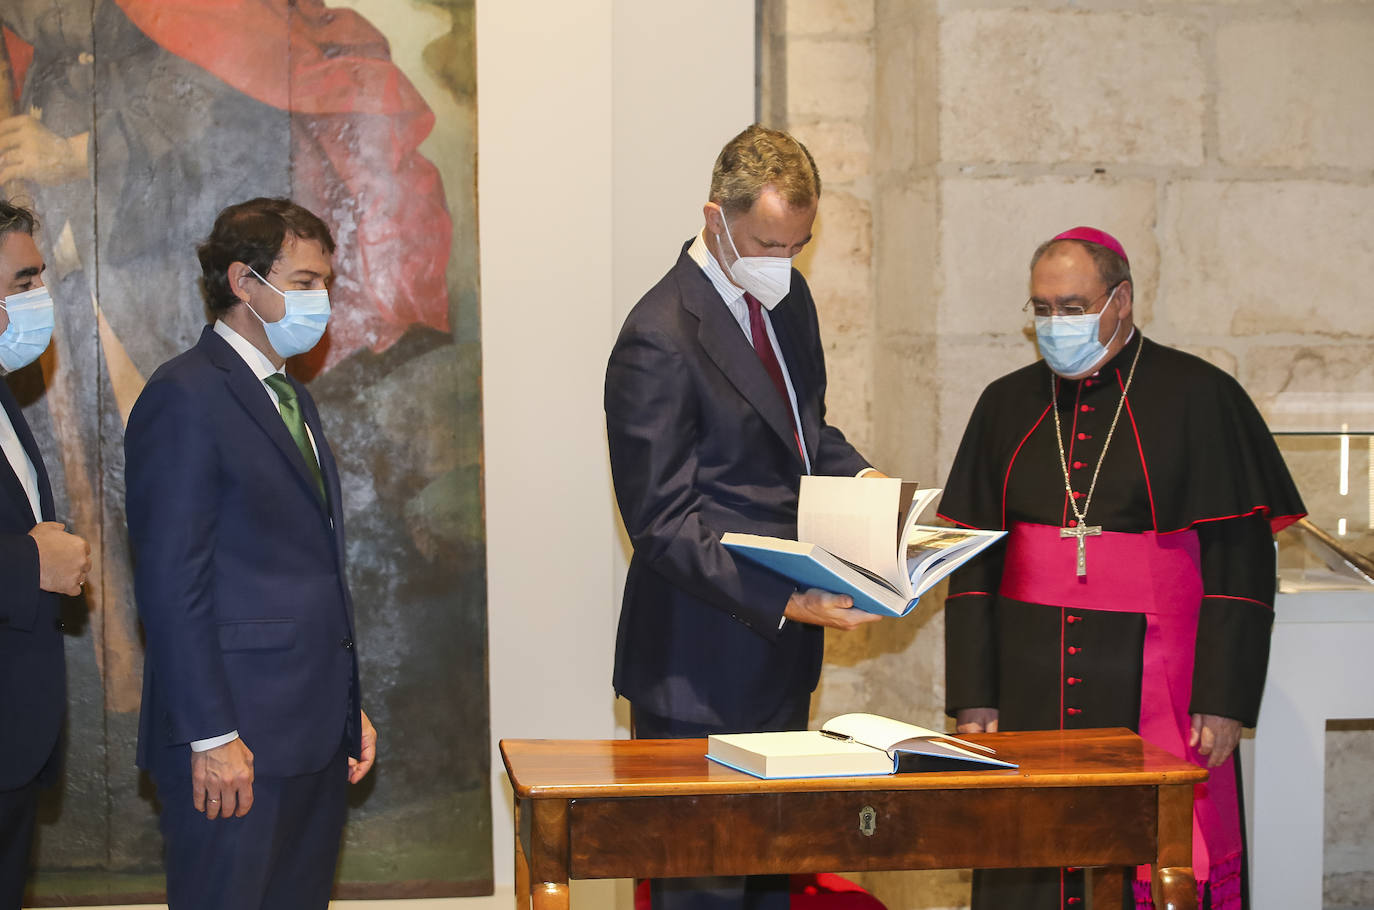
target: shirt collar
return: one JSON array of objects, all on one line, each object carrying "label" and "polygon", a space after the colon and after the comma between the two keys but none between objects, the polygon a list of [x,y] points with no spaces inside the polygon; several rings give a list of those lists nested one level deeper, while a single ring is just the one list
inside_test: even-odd
[{"label": "shirt collar", "polygon": [[744,291],[731,282],[707,246],[705,238],[705,229],[703,228],[687,251],[688,255],[703,271],[727,305],[735,304],[743,298]]},{"label": "shirt collar", "polygon": [[260,381],[275,373],[284,373],[284,369],[278,370],[266,355],[222,320],[217,320],[213,328],[241,357]]}]

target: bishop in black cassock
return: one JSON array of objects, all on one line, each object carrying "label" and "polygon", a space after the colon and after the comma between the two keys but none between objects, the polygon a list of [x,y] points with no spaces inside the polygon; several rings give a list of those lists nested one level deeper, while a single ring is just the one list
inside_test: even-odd
[{"label": "bishop in black cassock", "polygon": [[[1201,359],[1143,338],[1132,323],[1129,266],[1120,244],[1104,232],[1079,227],[1044,244],[1032,262],[1032,298],[1043,359],[989,384],[974,410],[950,473],[939,513],[960,526],[1008,530],[1007,539],[952,575],[946,609],[947,709],[964,731],[1130,727],[1155,744],[1212,770],[1195,794],[1194,867],[1202,908],[1242,907],[1244,870],[1234,746],[1241,728],[1255,723],[1267,664],[1275,582],[1274,532],[1304,515],[1304,507],[1261,416],[1235,379]],[[1082,870],[1007,870],[975,873],[974,908],[1083,906]],[[1133,889],[1139,906],[1150,907],[1149,867],[1142,867]]]}]

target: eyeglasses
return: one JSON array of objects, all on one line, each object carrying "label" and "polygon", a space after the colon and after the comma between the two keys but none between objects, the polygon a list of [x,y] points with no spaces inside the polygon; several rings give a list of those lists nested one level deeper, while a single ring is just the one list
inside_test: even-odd
[{"label": "eyeglasses", "polygon": [[1050,304],[1031,298],[1024,303],[1022,308],[1023,312],[1029,312],[1038,317],[1049,317],[1078,316],[1085,315],[1100,301],[1107,298],[1119,288],[1121,283],[1117,283],[1103,292],[1085,305],[1071,304]]}]

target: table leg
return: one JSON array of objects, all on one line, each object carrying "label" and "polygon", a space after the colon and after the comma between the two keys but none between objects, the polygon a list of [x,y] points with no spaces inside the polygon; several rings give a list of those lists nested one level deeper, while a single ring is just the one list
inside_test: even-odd
[{"label": "table leg", "polygon": [[529,831],[531,824],[530,800],[521,801],[517,798],[515,802],[514,818],[515,822],[514,847],[514,894],[516,910],[530,910],[531,894],[528,858],[529,840]]},{"label": "table leg", "polygon": [[570,898],[568,880],[569,850],[568,801],[557,799],[532,800],[531,848],[529,873],[534,884],[532,891],[532,910],[569,910]]},{"label": "table leg", "polygon": [[[1101,867],[1089,870],[1090,910],[1118,910],[1133,910],[1133,907],[1123,907],[1126,868],[1122,867]],[[1134,877],[1134,868],[1130,872]]]},{"label": "table leg", "polygon": [[1196,884],[1192,868],[1192,834],[1193,784],[1160,786],[1158,790],[1158,856],[1153,868],[1153,896],[1157,910],[1197,910]]},{"label": "table leg", "polygon": [[1158,910],[1196,910],[1197,906],[1196,884],[1192,869],[1187,867],[1155,868],[1153,879],[1155,906]]},{"label": "table leg", "polygon": [[543,882],[535,890],[533,896],[533,910],[569,910],[570,902],[569,886],[566,882],[560,883]]}]

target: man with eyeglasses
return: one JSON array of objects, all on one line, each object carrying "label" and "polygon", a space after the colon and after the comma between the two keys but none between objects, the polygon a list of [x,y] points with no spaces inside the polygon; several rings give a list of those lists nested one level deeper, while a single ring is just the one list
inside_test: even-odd
[{"label": "man with eyeglasses", "polygon": [[[0,724],[5,744],[0,751],[0,910],[18,910],[22,903],[36,821],[39,790],[58,781],[66,697],[66,685],[61,595],[79,596],[92,566],[90,544],[56,520],[54,495],[42,454],[13,390],[0,379]],[[54,325],[54,304],[44,280],[45,264],[34,238],[39,222],[32,211],[0,198],[0,376],[26,369],[48,348]]]},{"label": "man with eyeglasses", "polygon": [[[1274,532],[1303,516],[1305,509],[1263,420],[1234,378],[1198,358],[1143,338],[1133,322],[1133,288],[1127,255],[1114,236],[1080,226],[1042,243],[1031,260],[1030,301],[1042,360],[993,381],[979,398],[952,467],[939,512],[957,525],[1008,530],[1006,541],[952,576],[946,606],[947,707],[960,732],[1129,726],[1151,742],[1211,770],[1209,783],[1196,789],[1193,848],[1200,908],[1243,907],[1246,891],[1234,749],[1243,726],[1254,724],[1267,666],[1275,577]],[[1081,907],[1086,898],[1082,870],[1026,869],[975,872],[974,908]],[[1150,899],[1148,866],[1127,889],[1147,907]]]}]

